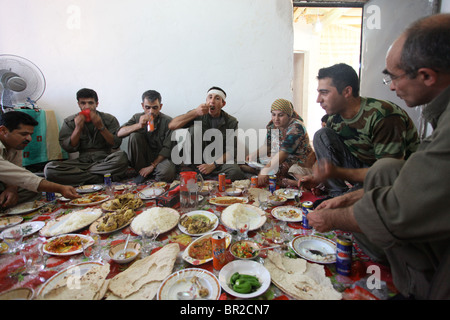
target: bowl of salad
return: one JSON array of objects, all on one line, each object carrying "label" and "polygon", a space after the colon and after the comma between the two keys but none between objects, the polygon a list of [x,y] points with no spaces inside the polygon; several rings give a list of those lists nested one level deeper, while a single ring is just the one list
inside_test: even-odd
[{"label": "bowl of salad", "polygon": [[256,258],[259,254],[260,250],[260,246],[255,242],[250,240],[242,240],[236,242],[230,247],[230,251],[233,256],[238,259],[245,260],[250,260]]}]

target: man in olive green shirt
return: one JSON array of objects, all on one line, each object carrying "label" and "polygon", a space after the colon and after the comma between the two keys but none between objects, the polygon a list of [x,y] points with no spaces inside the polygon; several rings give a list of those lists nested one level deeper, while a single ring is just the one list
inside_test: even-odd
[{"label": "man in olive green shirt", "polygon": [[[126,152],[121,150],[113,151],[121,146],[122,139],[116,136],[119,128],[119,123],[113,115],[107,113],[96,111],[99,104],[97,93],[91,89],[82,89],[77,92],[77,99],[81,112],[70,116],[65,119],[60,131],[59,138],[60,144],[63,149],[69,153],[79,152],[78,158],[61,161],[54,161],[50,162],[45,166],[44,171],[45,176],[48,180],[75,186],[79,185],[95,183],[103,183],[104,179],[104,174],[110,173],[113,181],[119,181],[125,178],[128,167],[128,158]],[[83,113],[89,110],[89,115]]]},{"label": "man in olive green shirt", "polygon": [[[181,128],[189,128],[192,144],[192,148],[188,166],[205,176],[212,175],[217,175],[224,172],[227,178],[233,180],[240,180],[246,178],[244,174],[235,160],[237,146],[236,137],[230,136],[229,132],[235,132],[238,128],[238,122],[236,118],[222,110],[226,103],[226,94],[223,89],[216,87],[211,87],[207,93],[206,102],[201,104],[195,109],[191,110],[185,114],[175,117],[169,125],[170,129],[175,130]],[[218,151],[214,154],[209,155],[211,159],[204,158],[204,152],[211,142],[203,140],[204,134],[210,129],[216,129],[220,131],[223,149]],[[199,129],[202,141],[196,141],[196,125]],[[231,157],[232,153],[235,158]],[[228,143],[232,144],[231,147]]]},{"label": "man in olive green shirt", "polygon": [[[117,135],[120,139],[129,135],[128,148],[128,153],[131,165],[139,174],[135,181],[136,183],[140,183],[153,176],[158,181],[172,182],[176,176],[176,168],[170,159],[172,146],[171,135],[172,131],[168,127],[172,118],[161,112],[162,106],[162,98],[159,92],[152,90],[148,90],[142,94],[142,104],[143,112],[134,114],[132,118],[120,128]],[[149,123],[153,120],[153,124]]]}]

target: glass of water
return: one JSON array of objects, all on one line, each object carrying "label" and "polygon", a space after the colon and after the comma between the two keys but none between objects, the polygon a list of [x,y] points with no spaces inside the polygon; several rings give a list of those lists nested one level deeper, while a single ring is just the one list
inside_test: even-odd
[{"label": "glass of water", "polygon": [[22,228],[20,227],[15,227],[17,228],[12,228],[3,232],[3,239],[8,245],[9,249],[8,253],[15,253],[22,249],[23,244],[22,243],[24,234]]}]

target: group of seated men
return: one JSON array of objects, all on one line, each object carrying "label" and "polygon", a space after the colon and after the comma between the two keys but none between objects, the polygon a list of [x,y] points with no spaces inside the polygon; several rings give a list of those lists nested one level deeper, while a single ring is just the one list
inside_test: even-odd
[{"label": "group of seated men", "polygon": [[[94,90],[85,88],[78,91],[76,97],[80,111],[64,119],[59,136],[60,146],[69,153],[78,153],[78,157],[46,163],[44,170],[45,181],[64,186],[74,186],[103,183],[105,174],[110,173],[113,181],[121,181],[129,176],[129,167],[133,168],[137,175],[133,181],[139,184],[148,179],[170,182],[176,179],[179,171],[194,170],[206,177],[214,178],[221,172],[231,181],[247,179],[247,165],[237,162],[236,137],[232,135],[230,151],[229,135],[238,129],[238,120],[223,110],[227,97],[225,91],[217,86],[207,90],[206,101],[196,108],[174,118],[162,112],[163,103],[160,93],[154,90],[145,91],[142,95],[142,111],[135,114],[122,126],[113,115],[97,110],[99,103],[98,95]],[[390,102],[359,96],[359,79],[353,68],[343,63],[318,70],[318,96],[317,101],[329,116],[326,127],[315,133],[314,146],[317,158],[316,167],[323,167],[323,158],[334,171],[345,170],[354,174],[340,175],[337,180],[333,174],[321,175],[317,169],[313,176],[310,170],[300,176],[290,173],[299,181],[298,185],[316,192],[316,186],[326,184],[326,193],[333,197],[346,193],[350,182],[355,189],[361,188],[363,178],[358,177],[358,168],[367,168],[381,157],[407,158],[418,146],[418,136],[415,126],[404,110]],[[203,136],[210,129],[218,129],[222,138],[222,150],[214,150],[209,158],[203,155],[211,143]],[[173,152],[178,146],[174,132],[182,127],[189,131],[183,151]],[[127,153],[119,148],[124,137],[129,137]],[[181,161],[172,157],[183,152],[185,157]],[[292,147],[301,149],[291,142],[289,152],[296,152]],[[32,129],[35,124],[30,119],[26,124]],[[197,136],[202,137],[202,141],[194,140]],[[11,115],[20,111],[6,113]],[[2,185],[7,181],[2,178]],[[186,145],[191,147],[187,152]]]}]

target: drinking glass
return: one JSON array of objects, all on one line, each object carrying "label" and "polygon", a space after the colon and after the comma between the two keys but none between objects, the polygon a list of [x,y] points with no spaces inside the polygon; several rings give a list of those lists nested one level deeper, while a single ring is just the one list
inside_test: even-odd
[{"label": "drinking glass", "polygon": [[3,239],[8,245],[9,249],[8,253],[15,253],[21,249],[22,249],[22,242],[24,234],[22,229],[21,227],[18,227],[14,228],[9,229],[11,230],[6,230],[3,235]]},{"label": "drinking glass", "polygon": [[101,261],[102,259],[102,248],[97,237],[93,237],[94,241],[95,242],[91,245],[87,244],[83,244],[83,252],[86,258],[87,258],[91,261]]},{"label": "drinking glass", "polygon": [[273,226],[272,235],[272,241],[276,244],[280,244],[284,243],[286,237],[285,233],[287,225],[288,224],[284,221],[276,221],[278,222],[274,222]]},{"label": "drinking glass", "polygon": [[145,255],[150,255],[154,247],[156,247],[156,238],[159,236],[160,232],[158,228],[159,227],[155,227],[150,230],[142,230],[141,233],[142,249],[142,253]]},{"label": "drinking glass", "polygon": [[[39,239],[36,244],[30,249],[26,251],[21,251],[22,256],[25,264],[26,270],[27,275],[33,275],[38,276],[40,271],[44,269],[46,264],[46,260],[45,256],[43,252],[43,242]],[[40,281],[43,282],[46,280],[43,278],[39,278]]]},{"label": "drinking glass", "polygon": [[259,206],[262,210],[266,210],[268,207],[267,203],[268,201],[268,195],[262,192],[258,195]]},{"label": "drinking glass", "polygon": [[248,233],[250,225],[250,220],[248,216],[244,214],[239,214],[241,215],[235,215],[235,226],[238,232],[238,240],[247,240],[248,238]]},{"label": "drinking glass", "polygon": [[209,193],[209,197],[210,199],[216,197],[218,189],[218,182],[216,181],[210,181],[208,187]]}]

